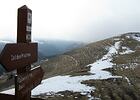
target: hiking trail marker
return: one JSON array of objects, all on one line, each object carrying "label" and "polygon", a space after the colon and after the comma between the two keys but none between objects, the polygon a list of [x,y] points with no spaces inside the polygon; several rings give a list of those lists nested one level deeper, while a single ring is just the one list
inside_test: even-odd
[{"label": "hiking trail marker", "polygon": [[24,67],[37,61],[37,53],[38,55],[37,48],[37,43],[28,43],[30,44],[24,43],[19,43],[17,44],[6,44],[0,56],[0,61],[2,65],[3,65],[8,72],[11,71],[15,70],[16,69],[21,69],[19,68]]},{"label": "hiking trail marker", "polygon": [[[25,5],[18,9],[17,28],[17,43],[6,44],[0,55],[0,64],[2,64],[5,69],[9,72],[15,70],[17,70],[17,75],[15,75],[15,95],[12,95],[0,94],[0,98],[4,100],[37,100],[37,99],[36,98],[31,98],[31,90],[35,88],[36,86],[40,84],[43,78],[44,72],[40,66],[35,68],[31,68],[31,64],[37,61],[38,55],[38,44],[36,43],[31,43],[31,35],[32,17],[32,10],[30,9]],[[38,100],[40,100],[42,99],[38,99]]]},{"label": "hiking trail marker", "polygon": [[22,94],[23,97],[27,95],[26,94],[27,92],[32,90],[33,89],[38,85],[41,83],[43,76],[44,73],[41,67],[37,67],[33,69],[29,72],[25,73],[24,73],[16,77],[17,83],[17,87],[18,85],[17,90],[18,91],[17,94],[21,96]]}]

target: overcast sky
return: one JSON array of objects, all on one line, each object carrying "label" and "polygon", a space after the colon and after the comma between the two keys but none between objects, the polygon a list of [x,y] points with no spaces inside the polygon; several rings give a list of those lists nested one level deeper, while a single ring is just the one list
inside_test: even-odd
[{"label": "overcast sky", "polygon": [[33,38],[53,39],[59,39],[81,41],[86,41],[90,42],[99,40],[119,34],[125,33],[128,32],[139,32],[140,30],[140,0],[1,0],[0,5],[0,39],[12,39],[16,40],[17,26],[17,9],[23,5],[27,5],[31,10],[32,8],[32,34]]}]

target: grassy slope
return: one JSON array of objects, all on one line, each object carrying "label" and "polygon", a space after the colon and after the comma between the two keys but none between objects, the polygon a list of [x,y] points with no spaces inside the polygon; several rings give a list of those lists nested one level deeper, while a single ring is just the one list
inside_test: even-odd
[{"label": "grassy slope", "polygon": [[[114,55],[113,58],[112,62],[117,64],[112,68],[104,69],[109,71],[114,75],[122,76],[122,78],[114,79],[112,78],[104,80],[88,80],[81,83],[86,84],[90,86],[95,86],[96,88],[95,92],[92,92],[91,95],[97,97],[101,98],[103,100],[140,100],[140,52],[138,47],[140,47],[140,43],[136,40],[130,39],[125,38],[124,34],[121,38],[123,42],[122,41],[122,46],[124,46],[128,47],[132,50],[135,50],[135,52],[131,54],[119,55],[121,54]],[[52,75],[67,74],[78,75],[84,72],[86,73],[88,69],[83,68],[87,65],[87,64],[95,62],[96,60],[101,58],[107,52],[105,49],[106,46],[109,46],[116,42],[112,40],[114,39],[112,38],[94,43],[88,45],[83,48],[74,50],[70,52],[60,56],[56,58],[51,59],[50,61],[44,64],[43,65],[49,74],[46,74],[46,77],[49,77],[49,75],[54,76]],[[63,96],[59,95],[55,95],[54,97],[49,97],[48,96],[49,100],[66,100],[64,99],[73,100],[79,100],[79,99],[83,100],[87,100],[87,97],[82,95],[79,93],[74,93],[69,91],[60,93],[64,95]],[[66,56],[71,56],[75,58],[75,60],[73,60]],[[48,70],[47,66],[51,69]],[[51,66],[56,66],[53,68],[54,67],[51,68]],[[120,48],[120,52],[122,51]],[[78,64],[75,63],[78,62]]]},{"label": "grassy slope", "polygon": [[[120,55],[118,54],[113,56],[113,58],[112,62],[117,64],[112,68],[104,69],[109,71],[114,75],[119,75],[124,77],[120,79],[95,80],[88,80],[81,83],[86,84],[90,86],[95,86],[96,88],[95,92],[90,93],[93,96],[98,97],[104,100],[140,100],[140,51],[139,50],[140,44],[139,42],[132,39],[128,39],[123,36],[120,38],[123,40],[122,45],[131,48],[132,50],[136,50],[136,52],[131,54]],[[85,68],[85,66],[96,61],[97,60],[107,53],[106,47],[109,46],[113,45],[115,43],[114,38],[110,38],[110,39],[103,40],[95,43],[92,43],[82,48],[74,50],[54,58],[50,58],[48,62],[44,62],[41,66],[42,66],[46,73],[44,78],[46,78],[57,75],[64,75],[68,74],[75,75],[87,74],[88,69],[90,68]],[[82,95],[79,93],[74,93],[69,91],[65,91],[59,93],[54,96],[47,96],[44,94],[36,97],[47,98],[49,98],[46,100],[87,100],[87,96]],[[138,63],[139,65],[135,65],[135,63]],[[126,66],[128,67],[126,70]],[[61,95],[58,94],[62,93],[61,94]],[[130,81],[129,83],[127,82]]]},{"label": "grassy slope", "polygon": [[[104,69],[109,71],[114,75],[122,76],[122,78],[120,79],[116,79],[98,80],[91,80],[83,82],[84,83],[91,86],[95,86],[97,88],[94,94],[93,95],[97,97],[99,97],[103,100],[140,100],[140,49],[136,48],[140,46],[140,43],[138,41],[131,39],[127,39],[125,38],[122,43],[122,45],[130,48],[135,51],[134,53],[122,55],[114,55],[113,60],[112,62],[116,64],[113,68]],[[124,38],[123,36],[122,38]],[[136,63],[138,64],[135,64]]]},{"label": "grassy slope", "polygon": [[85,69],[85,66],[96,61],[96,60],[101,58],[102,56],[103,55],[107,53],[107,49],[106,51],[105,47],[108,46],[112,45],[112,39],[113,38],[109,39],[93,43],[86,46],[82,48],[76,49],[59,56],[54,58],[49,59],[49,61],[44,63],[41,65],[44,69],[46,73],[45,74],[45,78],[57,75],[61,75],[68,74],[76,73],[80,71],[80,72],[88,69]]}]

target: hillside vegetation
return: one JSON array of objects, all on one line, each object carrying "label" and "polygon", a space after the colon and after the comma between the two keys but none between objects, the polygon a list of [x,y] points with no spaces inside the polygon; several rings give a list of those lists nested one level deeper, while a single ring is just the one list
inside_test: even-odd
[{"label": "hillside vegetation", "polygon": [[[86,45],[87,46],[77,49],[73,50],[64,54],[54,58],[48,59],[48,61],[42,64],[43,67],[45,71],[46,72],[45,77],[46,78],[58,75],[73,75],[71,76],[86,75],[91,74],[89,71],[91,66],[89,64],[93,63],[102,58],[108,52],[109,48],[110,47],[114,45],[119,45],[114,47],[117,51],[111,55],[111,63],[113,63],[113,67],[104,69],[105,71],[109,71],[113,76],[121,76],[121,78],[117,78],[97,79],[92,79],[83,81],[82,84],[85,84],[89,86],[94,86],[96,87],[95,91],[91,92],[90,95],[94,97],[97,97],[93,99],[112,100],[140,100],[140,39],[140,33],[128,33],[120,36],[107,39]],[[62,100],[66,99],[71,100],[75,99],[75,97],[82,100],[87,100],[89,97],[81,95],[80,93],[74,93],[70,91],[61,92],[62,95],[63,93],[63,97],[58,95],[53,95],[55,96],[49,99],[52,100],[58,100],[56,99]],[[68,95],[72,95],[69,98]]]},{"label": "hillside vegetation", "polygon": [[99,59],[105,54],[107,53],[107,47],[112,45],[113,43],[113,38],[108,39],[104,40],[98,42],[92,43],[88,45],[84,46],[86,47],[79,48],[63,54],[63,55],[58,56],[50,59],[46,62],[45,62],[40,66],[44,66],[43,67],[45,71],[46,72],[45,77],[49,77],[57,75],[62,75],[66,74],[77,73],[77,72],[82,70],[86,70],[85,66],[89,64],[94,62]]},{"label": "hillside vegetation", "polygon": [[[45,100],[140,100],[140,33],[128,33],[118,36],[114,37],[100,41],[92,43],[89,44],[85,46],[68,52],[61,55],[44,60],[41,64],[45,72],[44,79],[41,84],[32,91],[32,96],[35,97],[41,98]],[[4,91],[4,93],[13,93],[14,89],[9,89],[11,90]]]}]

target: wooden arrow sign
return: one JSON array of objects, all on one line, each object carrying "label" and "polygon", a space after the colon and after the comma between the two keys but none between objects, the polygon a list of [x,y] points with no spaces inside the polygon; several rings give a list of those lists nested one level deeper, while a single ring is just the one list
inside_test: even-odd
[{"label": "wooden arrow sign", "polygon": [[41,67],[38,67],[33,69],[29,72],[25,73],[21,75],[18,75],[16,81],[17,79],[17,92],[20,97],[24,97],[28,91],[30,91],[35,88],[35,87],[41,83],[44,73],[44,72]]},{"label": "wooden arrow sign", "polygon": [[16,44],[12,43],[14,44],[6,44],[0,56],[0,62],[5,68],[8,72],[13,70],[18,69],[22,67],[24,67],[37,61],[38,53],[37,49],[38,47],[37,43],[20,43]]}]

